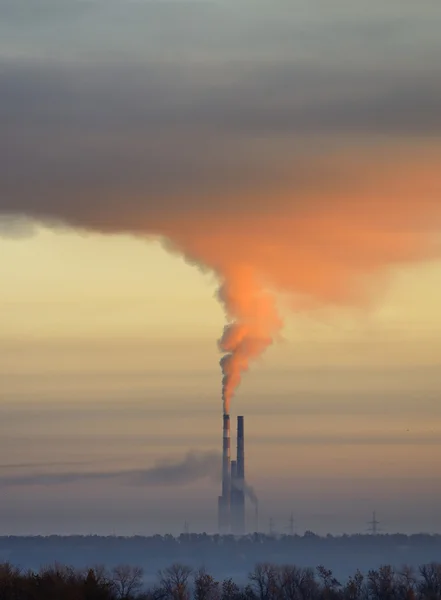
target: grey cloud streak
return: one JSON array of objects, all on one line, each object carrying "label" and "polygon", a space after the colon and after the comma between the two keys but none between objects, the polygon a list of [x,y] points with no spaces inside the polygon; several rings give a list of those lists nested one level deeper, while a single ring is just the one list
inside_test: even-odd
[{"label": "grey cloud streak", "polygon": [[217,482],[220,477],[221,458],[217,452],[196,452],[192,451],[187,453],[183,459],[175,462],[171,461],[163,461],[148,469],[93,471],[56,472],[50,473],[38,472],[16,475],[0,475],[0,486],[6,487],[11,486],[49,486],[86,481],[93,481],[114,480],[126,485],[147,486],[174,485],[186,485],[202,479],[212,479]]},{"label": "grey cloud streak", "polygon": [[[222,211],[249,211],[249,199],[240,200],[241,193],[290,186],[293,194],[348,186],[347,166],[329,164],[329,158],[337,154],[344,136],[348,145],[370,144],[377,138],[430,138],[433,142],[441,132],[441,68],[438,58],[441,48],[436,26],[441,20],[429,3],[395,3],[401,18],[391,6],[355,7],[348,2],[318,3],[319,10],[312,10],[306,2],[294,2],[290,11],[285,5],[260,3],[116,2],[47,2],[44,20],[30,8],[18,10],[15,3],[2,1],[5,20],[0,27],[0,182],[0,211],[94,227],[99,220],[102,228],[120,211],[122,197],[130,231],[136,220],[153,221],[158,214],[219,211],[218,197],[222,197]],[[266,210],[260,199],[253,198],[253,210]],[[408,44],[409,30],[422,43]]]},{"label": "grey cloud streak", "polygon": [[[68,38],[64,44],[42,25],[56,54],[44,55],[41,31],[35,52],[10,50],[0,57],[0,214],[28,216],[51,225],[66,225],[92,231],[157,237],[171,250],[179,252],[190,262],[215,272],[229,292],[221,296],[228,320],[241,321],[246,306],[248,326],[256,326],[247,338],[246,349],[262,350],[273,340],[282,324],[273,295],[265,293],[267,285],[291,294],[297,305],[357,303],[368,301],[368,282],[359,278],[392,264],[438,257],[434,234],[439,226],[441,182],[437,177],[440,147],[441,39],[432,35],[438,17],[425,7],[415,25],[423,45],[409,44],[407,34],[413,21],[408,11],[398,25],[389,12],[387,28],[374,10],[366,31],[364,15],[353,10],[340,28],[332,11],[311,13],[310,4],[302,3],[301,15],[281,5],[274,11],[240,3],[238,18],[228,3],[229,20],[216,20],[210,11],[204,14],[206,29],[196,31],[188,18],[180,21],[172,6],[159,8],[155,26],[166,25],[166,38],[141,36],[149,40],[142,53],[130,46],[115,53],[113,43],[114,13],[103,12],[97,42],[100,52],[80,57]],[[136,12],[128,11],[126,20],[121,12],[121,39],[131,40]],[[84,24],[73,27],[81,40],[92,33]],[[277,33],[290,25],[292,42]],[[232,36],[236,42],[233,54],[229,46]],[[260,334],[265,314],[265,335]]]},{"label": "grey cloud streak", "polygon": [[230,64],[167,63],[147,61],[143,64],[121,65],[40,63],[29,60],[9,60],[1,62],[1,86],[4,92],[0,115],[4,127],[64,127],[68,131],[82,125],[90,133],[158,133],[175,129],[186,133],[196,127],[197,131],[217,133],[227,131],[231,134],[316,134],[339,131],[343,127],[357,134],[369,130],[403,134],[430,133],[434,127],[440,128],[439,99],[441,95],[440,67],[428,64],[426,71],[402,67],[366,65],[324,65],[303,60],[243,60],[238,59]]},{"label": "grey cloud streak", "polygon": [[441,68],[435,67],[425,73],[329,69],[291,64],[231,65],[223,68],[183,67],[183,74],[175,66],[151,65],[125,68],[92,66],[60,67],[11,61],[0,67],[0,89],[2,96],[0,111],[0,212],[24,214],[39,218],[67,220],[75,225],[94,217],[88,214],[105,206],[110,218],[124,195],[125,211],[148,219],[159,212],[219,209],[207,196],[224,196],[224,209],[237,211],[249,209],[236,200],[241,191],[290,186],[295,194],[324,187],[331,189],[347,186],[347,172],[328,163],[342,136],[349,136],[355,146],[372,135],[435,138],[441,131]]}]

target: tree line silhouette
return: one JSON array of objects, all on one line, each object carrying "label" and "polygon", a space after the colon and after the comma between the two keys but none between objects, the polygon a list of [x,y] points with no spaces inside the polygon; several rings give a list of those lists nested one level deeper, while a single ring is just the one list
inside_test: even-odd
[{"label": "tree line silhouette", "polygon": [[441,600],[441,563],[430,563],[415,569],[405,566],[397,570],[388,565],[370,571],[365,575],[358,571],[341,584],[329,569],[319,565],[316,569],[259,562],[249,574],[247,584],[239,586],[230,578],[219,582],[203,568],[195,570],[188,566],[178,563],[159,571],[156,582],[148,588],[144,585],[142,568],[128,565],[118,565],[108,570],[102,565],[81,570],[57,564],[34,571],[23,571],[7,562],[0,564],[0,600]]}]

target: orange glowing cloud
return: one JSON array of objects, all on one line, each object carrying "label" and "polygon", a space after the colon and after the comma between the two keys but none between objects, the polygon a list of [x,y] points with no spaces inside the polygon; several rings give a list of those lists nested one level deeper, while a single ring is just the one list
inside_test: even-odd
[{"label": "orange glowing cloud", "polygon": [[[390,265],[435,257],[441,249],[437,235],[441,229],[441,184],[436,165],[429,153],[421,162],[408,162],[402,157],[395,163],[377,165],[377,173],[371,157],[360,155],[358,165],[349,160],[347,178],[352,180],[348,190],[345,184],[341,192],[318,185],[314,195],[296,195],[295,190],[276,196],[267,195],[267,213],[253,212],[251,199],[238,198],[238,203],[249,202],[249,212],[236,215],[230,209],[222,215],[222,200],[214,216],[179,213],[179,218],[171,216],[157,226],[158,233],[165,235],[179,250],[191,259],[214,270],[222,281],[219,297],[224,306],[228,322],[219,345],[224,354],[221,364],[224,375],[223,392],[225,408],[228,412],[231,398],[251,360],[259,356],[273,340],[282,327],[282,319],[277,310],[275,297],[270,290],[282,290],[291,294],[293,308],[325,304],[359,304],[369,300],[370,294],[365,278]],[[335,170],[341,181],[345,181],[345,161],[341,161],[341,173]]]},{"label": "orange glowing cloud", "polygon": [[357,64],[342,65],[339,57],[332,63],[311,65],[280,57],[279,62],[209,63],[189,67],[152,62],[143,66],[58,64],[16,63],[11,59],[0,73],[0,88],[9,90],[0,115],[0,124],[5,135],[0,138],[0,213],[9,218],[0,228],[14,231],[12,215],[106,233],[124,233],[162,239],[166,246],[218,275],[220,282],[219,298],[225,309],[227,324],[220,341],[224,407],[226,411],[243,372],[272,342],[283,325],[274,294],[278,289],[291,296],[293,307],[366,302],[371,294],[365,279],[390,265],[438,256],[441,209],[440,144],[433,132],[440,132],[439,110],[441,95],[438,59],[422,72],[396,68],[370,68],[362,56]]},{"label": "orange glowing cloud", "polygon": [[[306,192],[288,181],[284,191],[275,189],[273,194],[250,187],[236,198],[237,210],[232,202],[225,204],[214,193],[212,198],[200,199],[201,207],[205,203],[207,210],[189,208],[184,197],[180,203],[173,199],[171,211],[161,202],[128,201],[128,211],[124,200],[101,213],[92,196],[86,210],[78,209],[73,220],[52,206],[52,218],[107,233],[131,232],[137,235],[158,236],[190,260],[217,273],[220,280],[219,298],[225,309],[227,323],[220,341],[224,410],[228,413],[232,397],[251,361],[261,355],[281,330],[283,323],[277,309],[274,291],[280,290],[291,295],[293,308],[326,304],[360,304],[370,298],[365,276],[374,274],[389,265],[434,257],[440,250],[436,235],[441,230],[441,186],[436,162],[430,152],[420,158],[420,162],[402,156],[384,165],[361,151],[357,160],[340,157],[329,184],[320,180]],[[252,208],[256,199],[259,210]]]}]

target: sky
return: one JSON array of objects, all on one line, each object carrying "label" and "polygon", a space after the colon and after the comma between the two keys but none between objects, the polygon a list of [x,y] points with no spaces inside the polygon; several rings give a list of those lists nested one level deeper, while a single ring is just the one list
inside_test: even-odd
[{"label": "sky", "polygon": [[[219,484],[216,464],[221,438],[222,393],[234,416],[245,414],[247,475],[259,498],[262,531],[272,516],[277,530],[284,531],[293,512],[299,532],[309,529],[322,533],[363,531],[374,509],[386,531],[441,531],[441,373],[441,214],[439,165],[441,121],[440,10],[436,2],[234,2],[179,0],[42,1],[0,0],[0,296],[0,534],[57,533],[145,533],[182,531],[185,520],[193,530],[215,530]],[[218,339],[226,355],[223,386]]]}]

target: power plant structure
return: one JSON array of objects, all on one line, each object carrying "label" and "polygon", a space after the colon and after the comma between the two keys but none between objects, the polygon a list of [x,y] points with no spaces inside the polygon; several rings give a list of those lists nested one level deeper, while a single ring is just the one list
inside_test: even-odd
[{"label": "power plant structure", "polygon": [[244,416],[237,416],[237,451],[236,460],[231,460],[230,435],[230,414],[223,414],[223,441],[222,464],[222,493],[218,500],[218,526],[219,532],[223,534],[232,533],[240,535],[245,534],[245,466],[244,443]]}]

